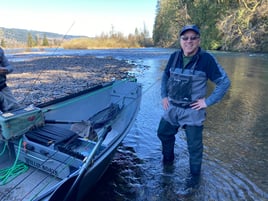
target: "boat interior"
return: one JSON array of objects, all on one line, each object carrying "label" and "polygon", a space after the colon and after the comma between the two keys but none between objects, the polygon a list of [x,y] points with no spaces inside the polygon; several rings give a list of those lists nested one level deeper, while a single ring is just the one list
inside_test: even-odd
[{"label": "boat interior", "polygon": [[137,109],[132,109],[129,107],[140,94],[134,85],[129,85],[127,89],[121,93],[120,86],[112,85],[105,90],[100,90],[97,92],[86,93],[71,99],[67,99],[57,103],[42,107],[29,106],[12,112],[4,113],[0,115],[0,124],[1,128],[0,143],[0,200],[31,200],[49,191],[61,183],[64,179],[73,174],[77,173],[95,146],[104,129],[105,125],[109,124],[113,124],[113,129],[103,142],[95,155],[97,156],[118,138],[120,133],[124,132],[125,124],[129,124],[133,115]]},{"label": "boat interior", "polygon": [[[0,197],[6,195],[10,192],[16,189],[16,197],[13,196],[15,195],[4,197],[4,200],[20,200],[20,195],[24,195],[27,201],[27,192],[31,192],[31,197],[34,190],[38,195],[40,191],[45,191],[65,178],[74,173],[80,168],[94,147],[97,141],[104,124],[93,128],[94,126],[79,122],[72,125],[76,130],[68,129],[54,123],[46,123],[35,129],[27,131],[26,133],[13,139],[3,140],[0,143],[0,162],[1,178],[2,185],[0,186],[4,191],[0,190]],[[89,131],[87,137],[82,136],[77,133],[77,128],[81,124],[80,130],[88,129]],[[107,147],[103,144],[97,151],[100,152]],[[110,107],[101,112],[110,112]],[[22,182],[24,187],[24,188],[19,187]]]}]

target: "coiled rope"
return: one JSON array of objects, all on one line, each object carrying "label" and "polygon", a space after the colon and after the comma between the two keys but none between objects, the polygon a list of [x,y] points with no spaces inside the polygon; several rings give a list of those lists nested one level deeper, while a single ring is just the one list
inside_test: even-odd
[{"label": "coiled rope", "polygon": [[[8,183],[21,174],[27,171],[29,168],[27,165],[19,161],[18,160],[22,143],[22,137],[19,142],[18,150],[16,156],[16,158],[13,164],[10,168],[7,168],[0,170],[0,186]],[[0,157],[3,155],[6,149],[8,143],[6,141],[3,149],[1,153],[0,152]]]}]

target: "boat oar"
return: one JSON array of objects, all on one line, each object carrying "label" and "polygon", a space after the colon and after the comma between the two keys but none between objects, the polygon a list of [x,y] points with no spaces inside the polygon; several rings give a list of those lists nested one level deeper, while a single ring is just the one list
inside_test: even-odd
[{"label": "boat oar", "polygon": [[93,159],[96,153],[109,132],[112,130],[111,125],[108,125],[103,128],[103,131],[98,141],[91,152],[83,166],[81,168],[78,174],[79,175],[74,175],[68,178],[62,185],[58,187],[49,200],[51,201],[53,200],[58,201],[59,199],[62,200],[62,197],[64,195],[67,193],[63,200],[66,201],[72,201],[76,200],[75,198],[79,185],[81,181],[88,169],[92,164],[93,163]]}]

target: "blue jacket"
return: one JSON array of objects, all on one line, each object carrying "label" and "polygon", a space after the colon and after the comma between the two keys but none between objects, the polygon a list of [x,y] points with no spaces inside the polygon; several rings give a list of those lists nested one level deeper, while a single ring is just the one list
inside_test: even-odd
[{"label": "blue jacket", "polygon": [[[213,55],[199,48],[198,52],[192,58],[188,64],[187,64],[183,70],[183,51],[179,50],[173,53],[170,57],[162,76],[161,91],[161,97],[163,98],[168,97],[168,86],[167,86],[170,75],[170,69],[173,67],[177,73],[186,75],[193,74],[192,89],[192,98],[193,102],[201,98],[205,98],[207,91],[207,83],[208,79],[212,81],[216,86],[213,92],[207,97],[205,101],[208,107],[220,101],[223,97],[230,86],[230,81],[226,73],[217,61]],[[195,64],[194,72],[191,71],[191,67]],[[173,60],[177,57],[177,61]]]},{"label": "blue jacket", "polygon": [[[5,67],[8,71],[8,73],[11,73],[13,70],[12,66],[9,63],[7,58],[6,57],[2,48],[0,48],[0,67]],[[0,74],[0,88],[4,88],[2,87],[6,85],[6,75],[4,74]]]}]

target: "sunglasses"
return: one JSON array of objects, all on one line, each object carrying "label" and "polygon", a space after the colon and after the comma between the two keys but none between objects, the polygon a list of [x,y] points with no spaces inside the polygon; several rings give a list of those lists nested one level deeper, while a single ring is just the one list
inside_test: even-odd
[{"label": "sunglasses", "polygon": [[199,36],[194,36],[190,37],[186,36],[182,36],[181,39],[184,41],[188,41],[189,38],[191,42],[192,41],[196,40],[200,38]]}]

